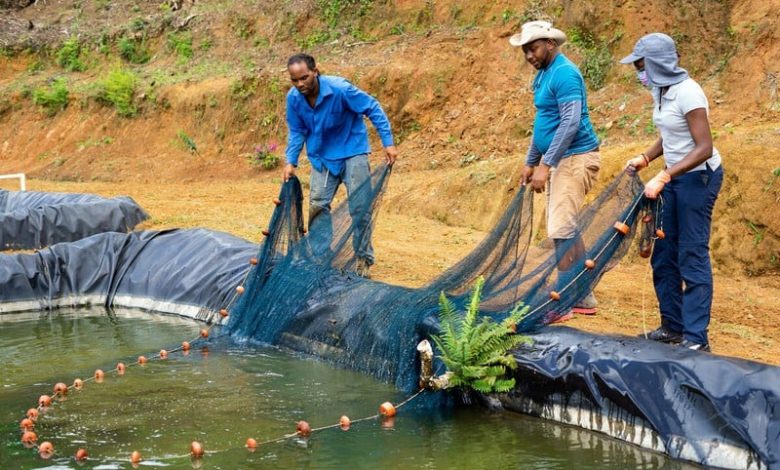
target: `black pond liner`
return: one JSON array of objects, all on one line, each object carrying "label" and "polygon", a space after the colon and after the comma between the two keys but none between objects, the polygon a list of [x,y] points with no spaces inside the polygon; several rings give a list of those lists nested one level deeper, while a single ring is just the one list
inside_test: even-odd
[{"label": "black pond liner", "polygon": [[138,224],[148,218],[146,212],[134,201],[128,197],[119,197],[108,199],[92,195],[25,191],[19,192],[0,190],[0,251],[7,250],[37,249],[57,243],[73,241],[104,232],[129,232]]},{"label": "black pond liner", "polygon": [[[496,227],[473,252],[428,285],[415,290],[360,278],[353,271],[359,243],[353,241],[354,226],[344,205],[333,211],[330,227],[312,226],[310,235],[303,232],[301,188],[296,179],[284,184],[264,242],[259,246],[226,234],[199,229],[124,234],[107,233],[49,247],[34,254],[0,255],[0,313],[85,305],[139,308],[182,315],[208,322],[223,322],[217,311],[227,306],[231,313],[224,330],[237,342],[254,341],[290,347],[375,376],[409,392],[416,388],[419,371],[415,345],[437,329],[438,293],[444,291],[460,306],[469,298],[468,289],[478,276],[484,276],[483,312],[499,317],[518,301],[525,301],[534,312],[518,325],[519,331],[532,332],[534,346],[516,351],[518,386],[514,392],[497,398],[505,408],[592,429],[641,446],[705,465],[733,468],[780,468],[780,367],[678,349],[640,339],[593,335],[562,327],[543,327],[575,303],[626,250],[632,238],[614,232],[613,221],[625,221],[635,233],[642,231],[641,216],[656,215],[640,202],[641,184],[622,176],[607,188],[588,209],[580,232],[597,267],[587,271],[580,266],[566,273],[557,272],[554,246],[531,244],[530,221],[532,194],[518,190]],[[375,209],[384,189],[388,170],[377,170],[365,195]],[[560,286],[561,299],[552,303],[548,292]],[[236,285],[247,287],[236,303]],[[248,262],[254,255],[257,265]]]}]

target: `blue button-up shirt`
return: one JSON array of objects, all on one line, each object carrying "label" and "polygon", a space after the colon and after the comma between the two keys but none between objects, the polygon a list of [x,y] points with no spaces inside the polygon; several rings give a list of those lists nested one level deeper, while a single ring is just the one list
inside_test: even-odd
[{"label": "blue button-up shirt", "polygon": [[367,129],[362,116],[367,116],[376,129],[385,148],[394,145],[390,123],[378,101],[343,78],[332,76],[319,76],[319,93],[314,107],[310,106],[306,98],[296,88],[292,88],[287,95],[286,117],[288,126],[288,143],[286,151],[286,161],[297,167],[299,155],[305,142],[307,156],[315,169],[322,172],[325,167],[333,174],[341,175],[344,169],[344,161],[353,156],[370,153],[370,148]]}]

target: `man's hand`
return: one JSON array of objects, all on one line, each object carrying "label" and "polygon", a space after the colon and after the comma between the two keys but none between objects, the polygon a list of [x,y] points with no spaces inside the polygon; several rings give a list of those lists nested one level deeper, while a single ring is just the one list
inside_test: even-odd
[{"label": "man's hand", "polygon": [[386,159],[388,165],[391,166],[394,164],[398,157],[399,152],[395,146],[389,146],[384,148],[385,151]]},{"label": "man's hand", "polygon": [[520,182],[521,186],[524,186],[532,181],[531,180],[535,167],[527,165],[525,165],[522,172],[521,176],[521,180]]},{"label": "man's hand", "polygon": [[292,177],[295,175],[295,167],[291,164],[288,163],[284,166],[283,171],[283,178],[284,182],[286,182]]},{"label": "man's hand", "polygon": [[534,172],[530,181],[533,192],[540,193],[544,192],[548,177],[549,173],[549,166],[544,164],[540,164],[538,168]]}]

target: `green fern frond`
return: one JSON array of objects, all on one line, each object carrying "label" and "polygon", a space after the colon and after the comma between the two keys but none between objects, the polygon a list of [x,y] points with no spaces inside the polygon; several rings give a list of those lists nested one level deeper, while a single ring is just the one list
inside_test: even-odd
[{"label": "green fern frond", "polygon": [[479,317],[479,307],[484,281],[481,276],[476,282],[464,315],[457,312],[455,305],[442,292],[439,298],[440,311],[441,333],[432,337],[441,359],[451,374],[450,385],[454,387],[470,388],[483,393],[504,392],[511,390],[515,383],[514,379],[505,379],[506,372],[517,367],[516,360],[507,352],[518,344],[529,341],[525,337],[511,334],[515,326],[528,312],[528,307],[521,304],[516,305],[505,319],[498,323],[487,317]]}]

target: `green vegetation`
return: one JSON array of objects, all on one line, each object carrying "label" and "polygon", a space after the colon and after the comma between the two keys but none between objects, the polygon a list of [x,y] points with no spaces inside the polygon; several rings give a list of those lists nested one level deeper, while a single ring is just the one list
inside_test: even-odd
[{"label": "green vegetation", "polygon": [[264,145],[259,145],[255,146],[254,152],[250,153],[247,158],[251,166],[256,167],[261,167],[266,170],[270,170],[278,167],[280,163],[280,157],[275,153],[278,147],[275,142],[270,142]]},{"label": "green vegetation", "polygon": [[125,36],[121,38],[117,44],[120,56],[127,61],[134,64],[142,64],[146,63],[150,60],[151,55],[144,39],[142,37],[140,40],[129,36]]},{"label": "green vegetation", "polygon": [[516,325],[528,311],[528,307],[517,306],[502,323],[496,323],[487,316],[478,321],[480,301],[484,278],[480,277],[475,284],[465,315],[457,313],[454,304],[442,293],[440,297],[440,317],[442,334],[432,337],[448,370],[452,374],[449,380],[450,386],[476,390],[482,393],[509,392],[515,385],[515,378],[505,378],[508,369],[515,369],[516,363],[508,351],[521,343],[529,341],[524,337],[512,334]]},{"label": "green vegetation", "polygon": [[187,62],[193,55],[192,37],[190,33],[186,32],[181,33],[168,33],[167,40],[168,48],[176,54],[180,63]]},{"label": "green vegetation", "polygon": [[59,78],[50,83],[48,87],[37,88],[32,91],[32,99],[35,104],[40,106],[45,109],[47,113],[51,116],[55,115],[59,111],[65,109],[68,103],[68,97],[69,93],[64,78]]},{"label": "green vegetation", "polygon": [[193,138],[188,135],[187,133],[180,129],[177,133],[178,142],[184,149],[191,153],[197,154],[199,155],[198,151],[197,146]]},{"label": "green vegetation", "polygon": [[237,37],[245,40],[254,34],[254,26],[252,21],[243,15],[232,13],[228,21],[229,26]]},{"label": "green vegetation", "polygon": [[62,46],[57,53],[57,62],[59,66],[70,72],[79,71],[83,71],[86,69],[86,65],[80,60],[81,50],[81,45],[77,38],[70,38],[64,42]]},{"label": "green vegetation", "polygon": [[567,35],[571,43],[577,47],[583,55],[583,60],[580,66],[583,76],[592,89],[597,90],[601,88],[605,85],[607,75],[613,63],[613,58],[609,49],[610,44],[617,41],[622,37],[622,33],[618,32],[612,40],[608,41],[601,38],[597,38],[590,32],[579,28],[575,28],[568,31]]},{"label": "green vegetation", "polygon": [[98,85],[99,90],[98,95],[99,100],[113,105],[116,109],[119,115],[125,117],[131,117],[135,115],[137,111],[134,101],[134,97],[137,80],[136,76],[131,71],[119,69],[115,69],[109,73],[107,77]]}]

